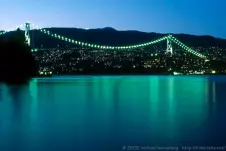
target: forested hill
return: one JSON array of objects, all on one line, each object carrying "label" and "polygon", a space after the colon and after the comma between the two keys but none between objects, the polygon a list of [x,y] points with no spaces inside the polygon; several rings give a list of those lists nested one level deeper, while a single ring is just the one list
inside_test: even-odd
[{"label": "forested hill", "polygon": [[[106,28],[95,29],[91,29],[85,30],[87,29],[71,28],[45,28],[55,33],[60,34],[60,35],[77,40],[95,44],[106,45],[120,46],[121,45],[129,45],[142,43],[154,40],[169,34],[154,33],[150,33],[137,31],[130,31],[132,30],[124,31],[119,31],[114,29],[110,27],[106,27]],[[222,47],[226,48],[226,39],[215,38],[211,36],[199,36],[184,34],[172,34],[172,35],[185,44],[189,46],[197,46],[208,47],[212,46],[217,47],[215,46]],[[34,44],[33,48],[34,47],[38,48],[42,45],[46,48],[55,47],[58,45],[63,46],[68,45],[72,45],[68,43],[51,37],[42,33],[41,32],[36,30],[32,30],[31,32],[32,44]]]}]

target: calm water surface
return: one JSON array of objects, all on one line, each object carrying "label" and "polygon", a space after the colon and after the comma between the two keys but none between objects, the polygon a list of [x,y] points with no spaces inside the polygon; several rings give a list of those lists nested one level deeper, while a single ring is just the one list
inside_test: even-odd
[{"label": "calm water surface", "polygon": [[21,87],[0,85],[0,151],[16,150],[27,151],[50,151],[54,150],[71,151],[95,150],[104,151],[110,150],[114,151],[126,149],[122,146],[168,146],[199,145],[226,146],[226,77],[222,76],[213,77],[195,76],[183,77],[169,76],[103,76],[99,77],[95,76],[78,76],[76,77],[60,77],[41,79],[34,79],[27,85]]}]

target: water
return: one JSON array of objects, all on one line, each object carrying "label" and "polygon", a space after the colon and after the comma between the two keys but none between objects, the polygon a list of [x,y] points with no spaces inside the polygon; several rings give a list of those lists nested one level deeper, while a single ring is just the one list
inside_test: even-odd
[{"label": "water", "polygon": [[34,79],[27,85],[21,87],[1,85],[0,88],[0,151],[10,150],[33,151],[44,151],[59,150],[68,151],[99,150],[97,151],[137,150],[135,146],[142,147],[147,146],[152,147],[156,146],[165,147],[169,146],[176,147],[189,146],[194,145],[199,146],[203,145],[220,146],[226,147],[226,77],[222,76],[212,76],[208,77],[202,76],[184,76],[178,77],[174,76],[170,77],[164,76],[104,76],[100,77],[94,76],[79,76],[75,77],[60,77],[41,79]]}]

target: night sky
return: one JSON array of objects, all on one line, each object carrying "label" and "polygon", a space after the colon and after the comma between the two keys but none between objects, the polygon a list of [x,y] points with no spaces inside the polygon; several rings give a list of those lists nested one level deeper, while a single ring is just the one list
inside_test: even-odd
[{"label": "night sky", "polygon": [[5,29],[12,28],[27,21],[29,21],[42,27],[67,27],[90,28],[112,27],[119,30],[137,30],[149,32],[174,33],[185,33],[199,35],[213,35],[211,36],[226,38],[226,0],[0,0],[0,29]]}]

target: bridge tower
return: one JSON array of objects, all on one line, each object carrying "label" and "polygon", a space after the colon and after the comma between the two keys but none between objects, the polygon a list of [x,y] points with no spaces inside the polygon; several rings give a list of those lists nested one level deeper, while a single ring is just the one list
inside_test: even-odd
[{"label": "bridge tower", "polygon": [[28,23],[25,23],[25,38],[26,42],[30,47],[31,45],[30,32],[30,23],[26,22]]},{"label": "bridge tower", "polygon": [[173,55],[173,49],[171,40],[168,38],[167,39],[167,46],[166,53],[171,53],[169,54]]}]

